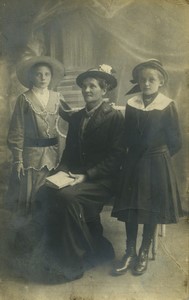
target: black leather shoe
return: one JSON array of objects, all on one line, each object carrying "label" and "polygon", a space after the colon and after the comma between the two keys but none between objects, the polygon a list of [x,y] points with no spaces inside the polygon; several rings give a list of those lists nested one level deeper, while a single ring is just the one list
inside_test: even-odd
[{"label": "black leather shoe", "polygon": [[126,253],[123,257],[122,259],[114,269],[112,270],[111,275],[113,276],[117,276],[125,274],[128,270],[129,269],[133,268],[135,264],[137,256],[136,254],[132,255],[131,254],[129,255]]},{"label": "black leather shoe", "polygon": [[148,251],[143,250],[143,251],[140,252],[137,260],[136,264],[133,269],[133,274],[136,275],[141,275],[147,270],[148,262]]}]

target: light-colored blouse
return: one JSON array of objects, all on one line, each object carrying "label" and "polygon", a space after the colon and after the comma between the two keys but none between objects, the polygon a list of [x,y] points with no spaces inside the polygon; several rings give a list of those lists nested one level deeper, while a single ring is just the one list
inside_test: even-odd
[{"label": "light-colored blouse", "polygon": [[59,145],[57,144],[52,146],[40,147],[26,147],[24,141],[27,139],[45,139],[58,138],[60,132],[57,125],[58,124],[60,104],[60,94],[53,91],[46,91],[46,97],[48,92],[48,97],[45,105],[40,101],[36,95],[36,89],[33,91],[29,90],[19,96],[16,103],[11,122],[8,135],[8,145],[13,155],[13,163],[23,162],[25,169],[34,168],[32,169],[40,170],[46,166],[50,170],[55,168],[58,166],[60,158],[59,151]]}]

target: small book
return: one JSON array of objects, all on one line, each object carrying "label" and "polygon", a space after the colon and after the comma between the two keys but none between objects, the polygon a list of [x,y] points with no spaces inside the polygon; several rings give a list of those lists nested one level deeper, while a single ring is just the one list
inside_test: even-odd
[{"label": "small book", "polygon": [[46,178],[46,185],[53,188],[57,189],[61,189],[62,188],[70,185],[74,180],[74,178],[70,177],[71,176],[67,173],[62,171],[59,171],[59,172]]}]

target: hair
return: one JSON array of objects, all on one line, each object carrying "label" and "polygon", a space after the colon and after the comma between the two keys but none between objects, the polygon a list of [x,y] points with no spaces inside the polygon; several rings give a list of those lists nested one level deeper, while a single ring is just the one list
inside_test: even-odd
[{"label": "hair", "polygon": [[28,77],[29,77],[30,88],[34,87],[33,86],[33,81],[34,75],[36,68],[44,66],[48,68],[50,70],[51,74],[52,77],[53,75],[53,70],[51,66],[52,65],[47,64],[49,63],[43,62],[39,62],[41,63],[37,63],[33,65],[29,71]]},{"label": "hair", "polygon": [[165,79],[162,73],[156,68],[152,66],[141,66],[138,71],[137,80],[139,83],[139,75],[141,72],[142,71],[145,69],[151,69],[156,70],[159,78],[159,80],[163,82],[163,85],[165,83]]},{"label": "hair", "polygon": [[109,89],[109,85],[105,79],[97,76],[92,76],[90,77],[96,79],[101,89],[105,89],[107,92]]},{"label": "hair", "polygon": [[109,85],[105,79],[98,77],[94,78],[97,80],[101,89],[104,89],[108,90],[109,89]]}]

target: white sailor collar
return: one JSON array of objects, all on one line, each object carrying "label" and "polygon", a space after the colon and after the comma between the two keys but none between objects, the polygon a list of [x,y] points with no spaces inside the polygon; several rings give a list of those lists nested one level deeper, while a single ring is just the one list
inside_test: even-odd
[{"label": "white sailor collar", "polygon": [[173,100],[164,95],[160,93],[159,93],[153,101],[146,107],[144,105],[142,97],[142,93],[140,93],[136,95],[128,100],[127,104],[130,106],[140,110],[147,111],[158,110],[162,110],[166,108]]}]

